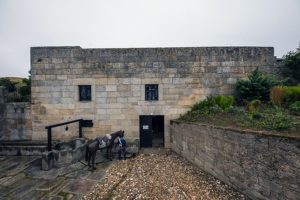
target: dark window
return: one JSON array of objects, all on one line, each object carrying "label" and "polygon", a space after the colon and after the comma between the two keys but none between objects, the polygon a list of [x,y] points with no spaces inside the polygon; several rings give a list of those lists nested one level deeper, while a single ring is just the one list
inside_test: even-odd
[{"label": "dark window", "polygon": [[91,101],[91,85],[79,85],[79,101]]},{"label": "dark window", "polygon": [[158,84],[146,84],[145,87],[145,100],[147,101],[151,101],[158,100]]}]

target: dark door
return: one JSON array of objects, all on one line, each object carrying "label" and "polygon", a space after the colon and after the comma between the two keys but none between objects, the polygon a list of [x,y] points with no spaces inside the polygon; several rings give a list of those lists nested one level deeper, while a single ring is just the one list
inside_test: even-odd
[{"label": "dark door", "polygon": [[154,147],[164,147],[164,116],[158,115],[152,117],[152,128],[153,132],[152,145]]},{"label": "dark door", "polygon": [[143,115],[141,116],[140,117],[140,146],[143,147],[164,147],[164,116],[160,115]]},{"label": "dark door", "polygon": [[143,115],[145,116],[140,116],[140,146],[143,147],[152,147],[152,139],[153,135],[152,124],[152,116],[147,116]]}]

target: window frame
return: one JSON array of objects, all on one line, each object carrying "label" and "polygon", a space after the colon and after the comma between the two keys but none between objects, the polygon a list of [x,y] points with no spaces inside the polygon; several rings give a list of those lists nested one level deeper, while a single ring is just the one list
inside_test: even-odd
[{"label": "window frame", "polygon": [[[90,85],[78,85],[79,97],[79,101],[82,102],[87,102],[92,101],[92,86]],[[87,94],[86,96],[89,98],[82,98],[82,94],[81,96],[82,90],[83,88],[87,88],[87,89],[89,93],[89,95]]]},{"label": "window frame", "polygon": [[159,84],[145,84],[145,101],[158,101],[159,99]]}]

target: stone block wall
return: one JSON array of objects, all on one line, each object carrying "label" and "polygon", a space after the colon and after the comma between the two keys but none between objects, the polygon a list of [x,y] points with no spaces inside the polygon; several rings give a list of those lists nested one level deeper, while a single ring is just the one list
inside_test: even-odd
[{"label": "stone block wall", "polygon": [[[139,115],[165,115],[165,146],[170,147],[169,121],[176,118],[181,114],[187,111],[191,105],[209,95],[216,94],[231,94],[236,81],[257,67],[269,72],[273,71],[275,60],[273,47],[214,47],[192,48],[162,48],[120,49],[83,49],[79,47],[33,47],[31,51],[33,132],[33,139],[45,139],[45,126],[56,123],[80,118],[93,120],[94,128],[85,128],[84,135],[91,138],[121,129],[125,130],[127,139],[139,139]],[[159,101],[145,101],[145,84],[159,84]],[[79,102],[78,85],[91,85],[92,93],[92,102]],[[53,130],[54,136],[62,139],[77,135],[75,127],[70,127],[68,132],[62,127]]]},{"label": "stone block wall", "polygon": [[206,125],[178,122],[174,121],[171,126],[171,133],[173,141],[172,145],[172,149],[198,166],[202,169],[235,188],[253,199],[299,199],[300,195],[300,139],[280,137],[276,136],[266,135],[245,131],[225,129]]},{"label": "stone block wall", "polygon": [[30,103],[0,103],[0,140],[31,140],[32,138],[32,121],[31,108]]}]

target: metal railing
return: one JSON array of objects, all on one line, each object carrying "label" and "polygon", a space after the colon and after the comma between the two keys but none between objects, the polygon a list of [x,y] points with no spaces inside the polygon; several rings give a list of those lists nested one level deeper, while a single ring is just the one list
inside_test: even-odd
[{"label": "metal railing", "polygon": [[61,123],[47,126],[44,128],[47,129],[48,141],[48,151],[51,151],[52,149],[52,128],[69,124],[79,122],[79,138],[82,138],[82,127],[92,127],[93,125],[93,124],[92,120],[88,120],[79,119],[75,120],[74,120]]}]

